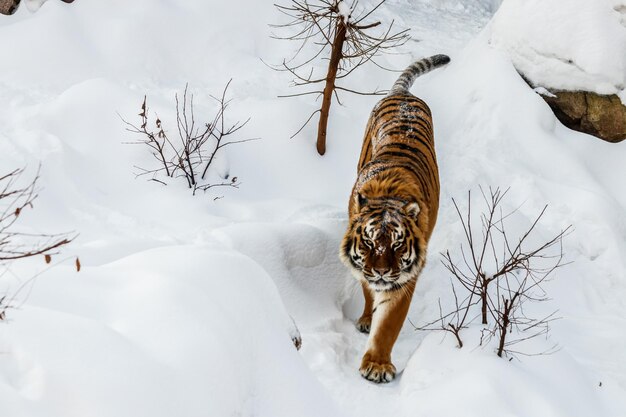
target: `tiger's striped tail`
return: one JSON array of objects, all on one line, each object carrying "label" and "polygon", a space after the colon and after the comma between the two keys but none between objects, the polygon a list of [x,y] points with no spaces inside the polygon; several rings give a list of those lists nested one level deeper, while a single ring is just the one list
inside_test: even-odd
[{"label": "tiger's striped tail", "polygon": [[450,62],[449,56],[440,54],[418,60],[405,69],[403,73],[398,78],[387,95],[390,96],[395,94],[408,92],[409,89],[413,84],[416,78]]}]

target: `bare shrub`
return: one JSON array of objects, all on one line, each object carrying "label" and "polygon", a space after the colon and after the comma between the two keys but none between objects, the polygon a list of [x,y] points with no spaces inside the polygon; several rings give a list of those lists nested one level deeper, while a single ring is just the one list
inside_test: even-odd
[{"label": "bare shrub", "polygon": [[148,115],[147,97],[144,97],[139,115],[141,123],[137,126],[121,118],[127,126],[127,131],[140,135],[140,139],[132,144],[146,145],[158,164],[153,168],[134,167],[138,170],[137,176],[150,175],[150,180],[165,184],[167,183],[158,178],[162,175],[172,178],[183,178],[195,196],[197,190],[205,191],[217,187],[227,187],[238,188],[240,184],[237,177],[227,177],[219,183],[206,182],[207,173],[217,154],[226,147],[259,139],[253,138],[237,140],[229,139],[250,122],[250,118],[230,124],[226,121],[226,113],[231,101],[226,96],[230,80],[219,97],[209,96],[217,102],[217,111],[209,122],[197,123],[194,107],[194,96],[188,93],[188,86],[186,85],[181,99],[175,94],[176,128],[177,139],[171,139],[157,114],[152,121]]},{"label": "bare shrub", "polygon": [[[76,236],[65,233],[61,234],[49,234],[22,232],[17,227],[19,220],[23,218],[25,211],[34,208],[34,202],[38,195],[37,182],[39,178],[39,170],[32,180],[23,185],[22,177],[25,172],[24,168],[19,168],[0,176],[0,277],[9,271],[10,265],[14,261],[37,256],[42,256],[47,265],[52,261],[52,256],[58,254],[61,248],[71,242]],[[33,279],[31,279],[22,284],[12,295],[5,294],[0,297],[0,320],[6,319],[6,310],[12,307],[12,303],[21,290]],[[76,264],[79,265],[79,261],[76,257]]]},{"label": "bare shrub", "polygon": [[[369,30],[381,25],[381,21],[365,22],[386,0],[382,0],[372,8],[360,8],[356,0],[350,4],[343,0],[315,0],[311,2],[296,0],[292,0],[288,6],[276,5],[279,11],[290,19],[288,23],[272,26],[289,34],[273,35],[277,39],[296,41],[299,45],[294,56],[272,68],[288,72],[294,77],[293,84],[297,87],[312,85],[321,85],[314,90],[280,97],[290,97],[306,95],[315,95],[322,98],[321,107],[310,115],[303,125],[294,136],[298,134],[316,114],[320,114],[317,136],[317,150],[320,155],[325,154],[328,117],[333,96],[339,101],[338,91],[367,95],[376,95],[386,93],[382,91],[361,92],[337,85],[337,81],[345,78],[358,68],[368,62],[376,63],[374,58],[384,51],[404,44],[409,38],[406,30],[394,32],[392,23],[376,35],[370,34]],[[314,74],[313,61],[328,59],[328,65],[325,76]],[[305,56],[309,44],[316,46],[310,54]]]},{"label": "bare shrub", "polygon": [[[559,268],[565,265],[562,240],[571,230],[571,225],[551,238],[538,244],[531,243],[536,240],[533,233],[546,212],[547,206],[543,208],[528,228],[515,239],[511,239],[511,233],[507,231],[506,220],[516,212],[503,213],[502,202],[508,192],[490,188],[488,194],[481,188],[485,211],[479,215],[478,225],[472,214],[471,192],[468,192],[468,210],[464,215],[454,199],[453,203],[462,226],[465,240],[460,246],[459,253],[454,257],[449,250],[442,254],[442,263],[452,276],[451,284],[455,302],[453,310],[444,314],[440,304],[440,318],[419,328],[425,330],[437,329],[453,333],[462,348],[461,330],[478,318],[485,327],[481,343],[487,339],[496,338],[498,343],[496,352],[498,356],[508,353],[522,353],[511,350],[511,345],[548,333],[548,324],[555,319],[555,311],[543,317],[532,317],[526,314],[523,303],[546,301],[547,297],[542,285]],[[457,284],[464,296],[459,298]],[[514,328],[520,337],[512,337]]]}]

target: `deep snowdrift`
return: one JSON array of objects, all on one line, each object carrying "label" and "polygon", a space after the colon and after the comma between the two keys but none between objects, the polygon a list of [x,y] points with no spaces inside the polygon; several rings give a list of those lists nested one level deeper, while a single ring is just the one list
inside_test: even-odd
[{"label": "deep snowdrift", "polygon": [[536,85],[554,89],[591,91],[600,94],[618,94],[626,104],[626,17],[626,3],[620,0],[554,0],[550,1],[534,0],[506,0],[494,17],[491,41],[494,45],[507,51],[517,69]]},{"label": "deep snowdrift", "polygon": [[[399,68],[421,55],[449,52],[452,64],[417,81],[413,91],[427,101],[433,109],[442,186],[440,217],[431,244],[428,264],[415,295],[409,319],[419,325],[438,317],[437,298],[450,305],[449,277],[439,262],[439,251],[456,248],[462,234],[449,197],[463,200],[467,190],[482,185],[510,187],[509,208],[521,207],[513,222],[524,227],[546,203],[551,205],[538,233],[548,237],[570,223],[576,228],[564,245],[570,264],[546,286],[552,301],[536,307],[540,313],[558,309],[562,320],[553,323],[550,340],[536,340],[527,348],[540,350],[557,342],[562,349],[553,355],[508,361],[496,358],[491,346],[477,349],[480,328],[467,329],[466,349],[456,349],[454,341],[438,333],[418,333],[407,323],[393,354],[401,376],[386,387],[366,383],[356,371],[367,338],[355,330],[352,321],[359,313],[359,293],[335,254],[346,222],[346,199],[354,178],[363,127],[376,98],[345,96],[345,107],[333,107],[327,156],[316,156],[312,128],[290,141],[289,137],[316,105],[306,99],[278,100],[276,94],[289,92],[285,75],[270,70],[260,61],[279,62],[294,46],[270,40],[268,24],[278,19],[272,4],[252,1],[236,6],[217,1],[115,0],[104,2],[82,0],[70,5],[50,0],[34,15],[23,8],[14,16],[0,19],[0,81],[0,166],[5,170],[27,164],[33,173],[42,161],[42,189],[36,207],[22,219],[34,230],[53,232],[75,230],[81,234],[64,255],[79,255],[84,267],[78,275],[67,261],[38,276],[0,327],[0,400],[4,416],[229,416],[384,415],[413,416],[620,416],[626,408],[626,362],[623,357],[626,298],[626,194],[624,186],[626,148],[600,142],[560,126],[545,103],[519,77],[506,54],[489,46],[489,31],[476,35],[494,10],[495,1],[390,1],[380,15],[417,31],[423,43],[408,42],[402,55],[388,57],[388,65]],[[188,81],[201,115],[211,113],[209,94],[218,94],[232,76],[232,120],[253,118],[242,134],[263,139],[229,149],[219,166],[242,180],[241,189],[192,197],[182,183],[165,186],[135,178],[133,166],[150,164],[150,155],[141,147],[124,144],[132,139],[117,114],[132,119],[145,95],[166,124],[173,119],[173,97]],[[43,260],[13,264],[0,278],[1,290],[10,293],[42,267]],[[371,69],[354,73],[353,85],[388,87],[396,75]],[[301,352],[292,347],[293,317],[303,336]]]}]

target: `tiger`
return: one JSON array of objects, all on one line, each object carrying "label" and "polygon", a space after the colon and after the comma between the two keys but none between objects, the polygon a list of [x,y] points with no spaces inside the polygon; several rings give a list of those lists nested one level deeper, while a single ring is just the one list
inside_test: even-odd
[{"label": "tiger", "polygon": [[427,246],[436,222],[439,204],[440,184],[434,145],[432,114],[426,103],[408,91],[417,77],[450,62],[447,55],[435,55],[417,61],[406,68],[393,85],[388,94],[375,105],[368,120],[358,164],[357,177],[350,196],[348,226],[340,247],[340,257],[360,283],[365,301],[363,313],[355,324],[358,330],[369,335],[365,353],[361,359],[360,374],[368,380],[377,383],[386,383],[395,379],[396,369],[391,360],[391,353],[407,314],[417,281],[425,263]]}]

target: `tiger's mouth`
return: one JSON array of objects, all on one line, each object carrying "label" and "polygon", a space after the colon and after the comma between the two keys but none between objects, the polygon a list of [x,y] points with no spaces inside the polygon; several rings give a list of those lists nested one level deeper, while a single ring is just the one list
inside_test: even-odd
[{"label": "tiger's mouth", "polygon": [[386,276],[382,277],[363,274],[363,276],[371,288],[376,291],[388,291],[398,289],[403,285],[398,282],[400,278],[398,274],[391,277]]},{"label": "tiger's mouth", "polygon": [[399,284],[395,282],[389,282],[382,279],[375,280],[377,281],[368,280],[368,284],[374,291],[378,292],[387,291],[391,291],[399,289],[402,285]]}]

